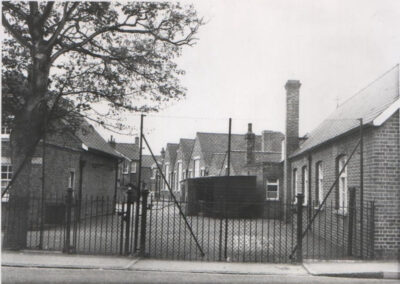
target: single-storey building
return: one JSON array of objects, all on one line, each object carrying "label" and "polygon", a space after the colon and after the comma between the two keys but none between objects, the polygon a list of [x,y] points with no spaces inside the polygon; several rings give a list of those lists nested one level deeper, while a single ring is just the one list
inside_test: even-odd
[{"label": "single-storey building", "polygon": [[[327,200],[327,206],[333,204],[336,213],[327,218],[343,218],[346,223],[349,216],[349,188],[353,187],[356,191],[356,206],[360,206],[362,194],[364,206],[373,200],[376,206],[375,213],[373,250],[376,258],[393,258],[397,256],[400,248],[400,130],[399,64],[343,103],[301,142],[299,138],[299,95],[300,81],[289,80],[286,85],[287,95],[286,131],[285,192],[285,203],[295,202],[295,195],[300,192],[305,193],[304,205],[317,206],[322,203],[335,179],[339,178]],[[362,151],[359,144],[361,136],[363,148]],[[352,158],[351,153],[357,147]],[[360,162],[361,157],[363,159],[362,168]],[[331,228],[333,235],[336,228]],[[364,176],[361,182],[361,172]]]}]

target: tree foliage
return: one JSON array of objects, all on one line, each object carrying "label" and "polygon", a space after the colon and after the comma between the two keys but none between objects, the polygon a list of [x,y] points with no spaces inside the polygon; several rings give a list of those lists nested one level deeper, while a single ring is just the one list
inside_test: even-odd
[{"label": "tree foliage", "polygon": [[[123,4],[111,2],[3,2],[2,19],[3,27],[9,36],[3,43],[3,101],[4,117],[16,116],[28,106],[36,109],[45,101],[49,109],[56,108],[47,119],[51,121],[65,115],[65,111],[60,113],[59,103],[69,101],[68,114],[78,113],[103,122],[104,115],[110,116],[123,110],[136,111],[156,110],[167,100],[183,98],[185,90],[180,84],[179,77],[185,72],[177,66],[175,59],[182,54],[182,46],[193,45],[196,40],[195,36],[202,21],[192,6],[183,6],[166,2],[130,2]],[[103,108],[107,107],[108,112],[99,112]]]}]

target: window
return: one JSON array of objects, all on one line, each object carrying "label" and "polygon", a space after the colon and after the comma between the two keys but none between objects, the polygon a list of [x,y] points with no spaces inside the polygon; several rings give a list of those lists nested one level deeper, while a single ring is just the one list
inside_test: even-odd
[{"label": "window", "polygon": [[266,199],[269,200],[279,200],[279,180],[277,179],[268,179],[266,183]]},{"label": "window", "polygon": [[347,159],[346,156],[340,156],[337,161],[337,174],[338,174],[344,169],[340,176],[339,175],[338,186],[338,194],[337,207],[341,213],[346,214],[347,212],[348,203],[347,196],[348,195],[347,190],[348,192],[347,183],[347,167],[348,166],[344,167],[346,163]]},{"label": "window", "polygon": [[293,190],[292,189],[293,195],[293,199],[294,203],[297,203],[297,195],[299,192],[298,193],[297,180],[297,169],[294,169],[293,172],[292,184]]},{"label": "window", "polygon": [[11,133],[11,129],[10,128],[6,126],[2,126],[1,129],[1,134],[5,135],[9,135]]},{"label": "window", "polygon": [[205,176],[205,168],[201,168],[200,172],[200,176],[203,177]]},{"label": "window", "polygon": [[130,172],[132,173],[136,173],[137,167],[137,165],[135,161],[132,161],[130,164]]},{"label": "window", "polygon": [[[171,177],[169,171],[169,165],[167,162],[165,165],[165,176],[167,180],[168,183],[170,184]],[[168,187],[166,182],[165,185],[164,189],[167,190],[168,190]]]},{"label": "window", "polygon": [[75,177],[75,173],[72,169],[69,173],[68,182],[68,188],[74,189]]},{"label": "window", "polygon": [[[1,188],[2,192],[6,189],[8,185],[12,178],[12,168],[11,164],[2,164],[1,167]],[[9,193],[8,192],[3,196],[2,200],[3,202],[7,202],[9,197]]]},{"label": "window", "polygon": [[321,162],[317,162],[316,167],[316,191],[315,189],[316,197],[315,199],[317,203],[318,201],[318,205],[322,204],[323,199],[324,200],[323,181],[323,173],[322,162],[320,161]]},{"label": "window", "polygon": [[181,180],[182,182],[183,177],[182,162],[180,161],[179,160],[177,166],[178,178],[178,182],[179,184]]},{"label": "window", "polygon": [[304,195],[303,205],[307,205],[308,201],[308,170],[306,166],[305,165],[302,169],[302,191]]},{"label": "window", "polygon": [[192,169],[189,169],[188,174],[188,178],[191,178],[192,176]]},{"label": "window", "polygon": [[199,177],[200,175],[200,160],[199,158],[195,158],[194,163],[194,177]]},{"label": "window", "polygon": [[124,174],[128,174],[129,170],[129,162],[126,160],[124,160],[123,163],[123,169],[122,173]]}]

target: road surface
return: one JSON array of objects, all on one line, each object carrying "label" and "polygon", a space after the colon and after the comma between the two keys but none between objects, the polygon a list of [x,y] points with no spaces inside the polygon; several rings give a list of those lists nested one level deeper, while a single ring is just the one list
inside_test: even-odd
[{"label": "road surface", "polygon": [[398,283],[397,280],[366,279],[319,277],[308,275],[289,276],[275,275],[253,275],[194,273],[170,272],[139,271],[119,270],[58,269],[15,267],[2,267],[2,283],[97,283],[193,283],[368,283]]}]

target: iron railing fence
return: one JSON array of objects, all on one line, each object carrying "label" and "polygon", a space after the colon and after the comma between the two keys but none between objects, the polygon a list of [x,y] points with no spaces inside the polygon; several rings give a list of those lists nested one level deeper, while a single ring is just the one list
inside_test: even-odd
[{"label": "iron railing fence", "polygon": [[[286,206],[291,210],[287,219],[283,216],[284,204],[278,201],[272,206],[270,201],[235,202],[198,200],[189,202],[181,199],[177,201],[187,219],[188,225],[180,213],[176,201],[169,197],[157,199],[150,194],[144,203],[142,198],[139,212],[147,212],[140,220],[142,225],[137,227],[141,241],[137,250],[134,249],[135,211],[136,202],[128,202],[129,198],[93,197],[87,196],[81,199],[56,196],[43,200],[33,197],[28,202],[22,201],[18,202],[11,200],[2,206],[2,221],[3,241],[12,236],[6,232],[10,226],[19,227],[18,218],[14,218],[22,206],[29,206],[28,229],[25,248],[32,249],[54,250],[72,253],[114,255],[125,255],[141,252],[143,256],[165,259],[219,261],[288,263],[301,260],[298,254],[293,252],[299,240],[299,228],[304,232],[310,221],[309,210],[317,210],[312,206],[303,206],[300,215],[298,203]],[[301,257],[311,259],[340,259],[373,258],[374,203],[365,203],[363,210],[363,223],[361,227],[360,206],[337,209],[333,204],[327,203],[322,209],[301,241]],[[298,217],[301,217],[301,228],[298,227]]]}]

